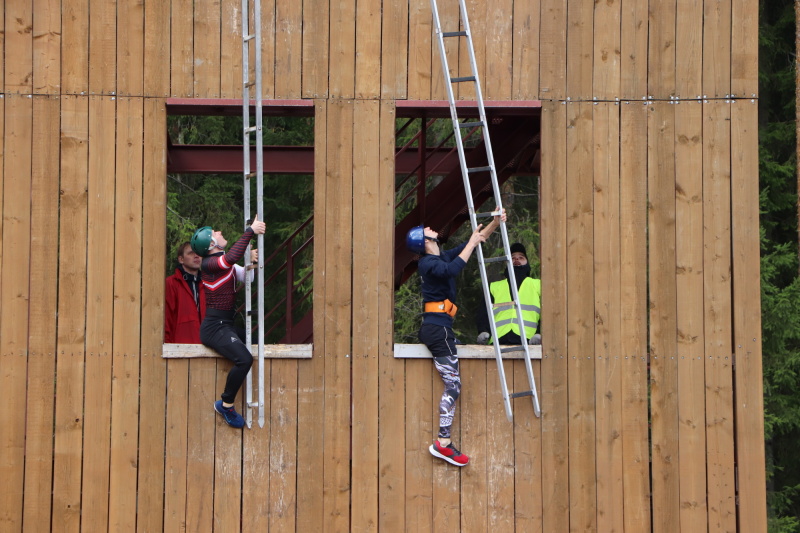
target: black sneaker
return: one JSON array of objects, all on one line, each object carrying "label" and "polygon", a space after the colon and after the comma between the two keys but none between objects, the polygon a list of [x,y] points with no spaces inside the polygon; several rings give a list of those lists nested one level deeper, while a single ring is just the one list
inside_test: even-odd
[{"label": "black sneaker", "polygon": [[445,447],[441,446],[437,438],[429,448],[430,453],[434,456],[442,459],[456,466],[462,467],[467,465],[469,462],[469,458],[467,455],[463,454],[451,443]]},{"label": "black sneaker", "polygon": [[233,406],[229,408],[224,407],[221,400],[219,400],[214,403],[214,410],[221,415],[229,426],[236,428],[241,428],[245,425],[245,420],[240,414],[236,412]]}]

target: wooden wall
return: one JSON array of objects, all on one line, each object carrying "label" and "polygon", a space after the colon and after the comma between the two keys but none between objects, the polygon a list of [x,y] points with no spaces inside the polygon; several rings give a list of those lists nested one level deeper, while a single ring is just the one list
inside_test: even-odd
[{"label": "wooden wall", "polygon": [[[429,361],[392,358],[393,131],[395,99],[444,99],[444,88],[426,0],[262,0],[265,98],[316,100],[316,213],[314,358],[270,361],[267,427],[237,432],[221,424],[211,409],[229,367],[222,359],[164,360],[161,356],[164,263],[166,98],[237,98],[241,93],[239,0],[7,0],[0,9],[0,383],[7,405],[0,413],[0,531],[494,531],[756,532],[766,530],[759,290],[757,118],[757,3],[745,0],[593,2],[557,0],[467,0],[485,98],[542,101],[542,254],[545,338],[543,361],[535,364],[544,417],[536,419],[529,403],[516,403],[514,423],[505,420],[493,361],[465,360],[455,438],[474,459],[463,471],[432,460],[426,449],[435,432],[440,382]],[[452,41],[450,67],[467,69],[466,50]],[[444,24],[456,24],[457,4],[439,2]],[[524,367],[515,361],[508,381],[526,382]],[[459,98],[475,96],[461,87]]]}]

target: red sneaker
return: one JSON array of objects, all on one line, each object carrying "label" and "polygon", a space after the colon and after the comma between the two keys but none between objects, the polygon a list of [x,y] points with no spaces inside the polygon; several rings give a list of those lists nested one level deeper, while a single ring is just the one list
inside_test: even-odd
[{"label": "red sneaker", "polygon": [[469,462],[469,458],[467,455],[463,454],[451,443],[445,447],[441,446],[438,440],[435,440],[433,444],[429,448],[430,453],[434,456],[442,459],[456,466],[462,467],[467,465]]}]

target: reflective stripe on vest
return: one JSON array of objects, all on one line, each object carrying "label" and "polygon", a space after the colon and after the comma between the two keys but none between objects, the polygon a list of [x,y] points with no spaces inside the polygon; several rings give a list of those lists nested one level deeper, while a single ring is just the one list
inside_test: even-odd
[{"label": "reflective stripe on vest", "polygon": [[[515,308],[511,306],[500,306],[500,304],[511,302],[511,293],[508,281],[504,279],[490,284],[490,290],[494,300],[493,311],[495,326],[498,338],[511,331],[519,336],[519,327],[517,321]],[[525,338],[530,339],[536,332],[541,311],[540,307],[541,295],[541,279],[526,278],[522,283],[518,291],[521,304],[523,324],[525,328]]]}]

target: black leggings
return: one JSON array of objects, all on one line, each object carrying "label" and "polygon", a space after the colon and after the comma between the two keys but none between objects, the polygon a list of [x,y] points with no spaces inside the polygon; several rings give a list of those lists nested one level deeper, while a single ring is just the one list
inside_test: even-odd
[{"label": "black leggings", "polygon": [[221,396],[222,402],[232,404],[253,363],[253,358],[249,348],[244,343],[244,331],[233,326],[234,311],[230,312],[208,309],[205,318],[200,327],[200,339],[203,344],[213,349],[226,358],[234,363],[228,375],[224,391]]}]

